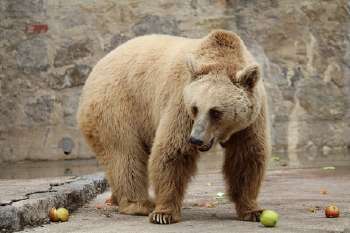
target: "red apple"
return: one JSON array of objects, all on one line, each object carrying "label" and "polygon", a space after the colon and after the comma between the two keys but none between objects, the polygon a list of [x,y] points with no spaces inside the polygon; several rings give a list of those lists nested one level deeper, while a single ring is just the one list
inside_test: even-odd
[{"label": "red apple", "polygon": [[49,217],[50,221],[54,222],[58,222],[59,220],[58,215],[57,217],[57,212],[56,208],[51,208],[49,212]]},{"label": "red apple", "polygon": [[325,210],[325,214],[327,218],[335,218],[339,217],[340,211],[338,207],[334,205],[331,205],[327,206]]}]

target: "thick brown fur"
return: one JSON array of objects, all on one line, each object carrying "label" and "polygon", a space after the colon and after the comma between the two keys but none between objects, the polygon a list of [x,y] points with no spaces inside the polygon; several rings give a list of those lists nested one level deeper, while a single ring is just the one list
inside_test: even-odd
[{"label": "thick brown fur", "polygon": [[231,199],[236,205],[236,210],[239,218],[243,220],[252,221],[259,221],[259,217],[261,213],[262,209],[258,206],[257,199],[261,184],[264,177],[267,157],[270,152],[268,145],[268,132],[266,128],[267,123],[266,120],[266,106],[263,107],[255,122],[247,128],[232,135],[228,141],[223,144],[225,151],[225,157],[223,170],[227,185],[227,191]]},{"label": "thick brown fur", "polygon": [[[98,160],[103,166],[112,191],[113,203],[118,204],[121,214],[149,215],[151,223],[166,224],[181,221],[181,207],[187,185],[196,170],[196,162],[199,155],[197,147],[189,143],[189,137],[196,126],[204,122],[208,125],[205,135],[224,145],[226,155],[224,169],[229,194],[236,205],[238,216],[244,220],[256,220],[260,210],[256,202],[265,167],[265,159],[269,152],[267,133],[265,90],[254,60],[239,37],[235,33],[224,31],[214,31],[206,37],[199,39],[189,39],[171,36],[153,35],[136,38],[120,46],[98,62],[91,73],[83,89],[77,116],[79,126],[86,140],[95,153]],[[223,107],[224,117],[220,122],[212,123],[206,118],[207,112],[213,105]],[[190,109],[193,103],[201,104],[199,115],[203,116],[200,121],[192,114]],[[150,199],[148,193],[149,180],[153,184],[156,196],[154,204]],[[193,58],[192,65],[188,66],[188,57]],[[200,94],[205,88],[209,96]]]}]

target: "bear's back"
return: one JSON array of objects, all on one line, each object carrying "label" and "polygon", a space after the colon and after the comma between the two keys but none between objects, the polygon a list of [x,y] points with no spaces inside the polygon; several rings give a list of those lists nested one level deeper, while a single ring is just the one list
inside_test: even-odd
[{"label": "bear's back", "polygon": [[104,57],[97,63],[86,82],[86,85],[90,85],[90,81],[95,87],[96,83],[99,87],[103,83],[109,85],[119,79],[148,78],[151,73],[153,77],[162,77],[158,75],[176,63],[181,63],[185,56],[194,46],[194,41],[199,40],[166,35],[148,35],[132,39],[119,46]]},{"label": "bear's back", "polygon": [[[126,42],[115,49],[108,54],[97,63],[90,74],[84,86],[80,102],[80,115],[92,110],[90,106],[95,106],[94,115],[107,111],[103,109],[113,108],[117,105],[123,105],[123,108],[144,110],[146,115],[151,114],[156,122],[158,122],[157,116],[166,103],[170,92],[175,92],[175,89],[180,89],[185,80],[179,80],[180,72],[184,72],[186,55],[193,49],[199,39],[191,39],[180,37],[164,35],[148,35],[135,38]],[[177,69],[177,75],[173,75]],[[153,113],[146,113],[149,111]]]}]

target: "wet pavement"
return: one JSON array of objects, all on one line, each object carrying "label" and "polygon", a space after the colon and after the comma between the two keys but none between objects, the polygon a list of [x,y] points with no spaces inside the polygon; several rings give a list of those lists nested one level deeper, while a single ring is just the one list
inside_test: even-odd
[{"label": "wet pavement", "polygon": [[[95,159],[83,159],[81,160],[39,161],[24,161],[13,163],[0,163],[0,180],[5,179],[26,179],[43,178],[69,176],[78,176],[95,173],[103,170],[102,168]],[[209,151],[201,154],[199,163],[198,164],[199,172],[203,172],[205,173],[209,171],[220,170],[222,166],[223,157],[222,148],[218,145]],[[278,169],[296,168],[288,164],[288,158],[272,155],[267,168],[271,170]],[[327,166],[333,166],[342,165],[341,161],[326,162],[316,161],[311,161],[305,162],[304,160],[302,167],[307,168]]]},{"label": "wet pavement", "polygon": [[[29,179],[44,178],[70,176],[79,176],[84,175],[91,174],[102,171],[102,168],[95,159],[86,159],[82,160],[44,161],[22,161],[14,163],[0,163],[0,180],[17,179]],[[220,169],[222,161],[223,155],[217,149],[204,154],[201,157],[201,161],[199,165],[201,171],[206,171],[211,170]]]},{"label": "wet pavement", "polygon": [[78,176],[95,173],[102,170],[95,159],[87,159],[85,160],[75,160],[53,161],[24,161],[13,163],[0,163],[0,179],[24,179],[45,178],[50,177],[73,176]]}]

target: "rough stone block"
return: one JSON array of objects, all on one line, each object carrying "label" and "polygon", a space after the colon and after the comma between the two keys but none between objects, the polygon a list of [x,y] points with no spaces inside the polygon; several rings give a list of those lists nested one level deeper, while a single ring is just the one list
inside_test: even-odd
[{"label": "rough stone block", "polygon": [[134,32],[135,36],[139,36],[142,35],[155,33],[156,34],[164,34],[177,35],[179,32],[178,23],[176,19],[174,17],[170,16],[164,17],[156,15],[146,15],[136,23],[132,26],[131,30]]},{"label": "rough stone block", "polygon": [[75,65],[66,69],[64,74],[62,75],[55,75],[57,74],[50,75],[49,84],[50,87],[57,90],[74,87],[81,86],[84,84],[91,70],[91,67],[87,65],[81,64],[79,65]]},{"label": "rough stone block", "polygon": [[33,39],[24,41],[19,44],[16,50],[16,58],[18,67],[24,69],[37,70],[41,71],[45,71],[47,70],[49,66],[48,55],[48,51],[47,43],[44,38],[35,38]]},{"label": "rough stone block", "polygon": [[72,65],[76,62],[75,61],[81,58],[87,57],[93,53],[92,48],[92,43],[90,40],[86,39],[87,40],[77,41],[70,41],[65,43],[62,47],[57,50],[55,56],[54,61],[54,65],[55,67],[59,67],[67,65]]}]

